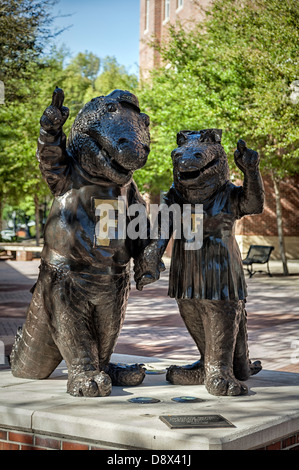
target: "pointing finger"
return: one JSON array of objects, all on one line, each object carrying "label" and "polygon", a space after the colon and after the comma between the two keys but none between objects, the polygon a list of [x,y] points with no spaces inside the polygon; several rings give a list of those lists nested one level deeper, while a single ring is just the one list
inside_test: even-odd
[{"label": "pointing finger", "polygon": [[243,155],[245,152],[247,148],[246,146],[246,142],[244,140],[240,139],[237,144],[237,148],[241,155]]},{"label": "pointing finger", "polygon": [[56,87],[53,93],[52,98],[52,102],[51,104],[59,109],[62,107],[64,99],[64,94],[63,90],[57,87]]}]

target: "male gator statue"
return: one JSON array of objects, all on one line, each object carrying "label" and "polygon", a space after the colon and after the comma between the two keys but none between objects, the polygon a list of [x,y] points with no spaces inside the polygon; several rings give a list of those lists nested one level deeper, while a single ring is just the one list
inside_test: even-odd
[{"label": "male gator statue", "polygon": [[63,106],[64,95],[61,89],[56,88],[51,105],[45,111],[42,117],[37,155],[41,171],[55,198],[46,224],[39,276],[27,314],[27,319],[22,331],[18,333],[10,359],[13,375],[20,377],[38,379],[47,378],[63,358],[68,366],[68,392],[75,396],[105,396],[110,394],[112,384],[133,385],[140,384],[145,375],[143,367],[136,365],[125,367],[108,363],[123,323],[129,291],[129,264],[131,257],[135,258],[144,247],[145,240],[132,240],[117,235],[112,239],[99,236],[98,230],[99,222],[98,205],[106,202],[114,207],[119,197],[129,205],[136,203],[144,203],[132,178],[134,172],[145,164],[150,150],[149,119],[147,115],[140,112],[138,98],[127,91],[116,90],[107,96],[100,96],[85,105],[76,118],[72,127],[67,146],[62,127],[68,117],[68,109]]},{"label": "male gator statue", "polygon": [[[236,220],[248,214],[258,214],[262,212],[264,200],[264,190],[259,168],[259,153],[246,148],[245,141],[239,140],[235,154],[235,163],[244,174],[244,186],[236,186],[230,182],[227,157],[221,144],[221,130],[215,129],[197,131],[181,131],[177,136],[178,148],[172,152],[174,182],[165,198],[167,205],[203,204],[203,243],[199,249],[185,249],[188,241],[183,238],[174,240],[170,272],[169,295],[177,300],[180,313],[191,336],[199,349],[201,359],[190,366],[172,366],[168,369],[167,380],[174,384],[204,384],[210,393],[216,395],[238,395],[247,393],[247,387],[240,381],[248,379],[250,375],[258,372],[261,368],[260,362],[251,363],[248,356],[247,335],[247,323],[245,305],[247,294],[240,252],[234,235]],[[169,240],[161,238],[150,243],[135,264],[135,279],[140,290],[147,284],[159,278],[159,261]]]}]

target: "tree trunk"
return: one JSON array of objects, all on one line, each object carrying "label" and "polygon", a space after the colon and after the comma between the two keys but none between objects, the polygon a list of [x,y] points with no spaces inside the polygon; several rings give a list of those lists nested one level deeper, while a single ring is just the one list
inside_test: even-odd
[{"label": "tree trunk", "polygon": [[39,199],[37,195],[34,196],[35,212],[35,221],[36,233],[35,237],[36,239],[36,243],[37,247],[39,245],[40,237],[40,224],[39,205]]},{"label": "tree trunk", "polygon": [[1,194],[0,201],[0,233],[2,229],[2,223],[3,207],[3,194]]},{"label": "tree trunk", "polygon": [[274,186],[275,198],[276,205],[277,227],[278,233],[279,249],[283,267],[283,273],[285,276],[289,275],[286,255],[285,252],[285,248],[283,228],[282,209],[281,203],[280,188],[280,179],[272,171],[272,178]]}]

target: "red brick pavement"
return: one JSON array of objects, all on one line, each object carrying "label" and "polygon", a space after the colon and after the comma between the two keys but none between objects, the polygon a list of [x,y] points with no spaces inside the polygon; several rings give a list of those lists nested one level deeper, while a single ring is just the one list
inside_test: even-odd
[{"label": "red brick pavement", "polygon": [[[248,317],[249,347],[252,359],[261,359],[265,368],[295,372],[299,372],[299,275],[295,273],[287,278],[275,274],[272,279],[263,274],[258,274],[248,281],[249,296],[247,305]],[[195,361],[198,357],[198,352],[179,314],[175,300],[167,297],[167,279],[168,271],[166,271],[158,282],[145,288],[141,293],[137,291],[133,283],[127,311],[126,319],[117,344],[115,352],[122,354],[163,357],[178,360]],[[6,354],[9,354],[16,330],[25,321],[25,312],[31,298],[30,289],[37,278],[39,261],[35,260],[30,262],[10,261],[0,261],[0,340],[4,342]]]}]

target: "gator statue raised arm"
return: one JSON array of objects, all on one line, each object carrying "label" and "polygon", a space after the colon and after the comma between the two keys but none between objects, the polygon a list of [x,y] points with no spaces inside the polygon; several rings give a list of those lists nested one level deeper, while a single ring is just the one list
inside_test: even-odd
[{"label": "gator statue raised arm", "polygon": [[[110,394],[112,385],[138,385],[146,375],[141,365],[128,366],[114,365],[109,362],[123,323],[130,288],[129,273],[130,258],[136,258],[145,245],[146,240],[137,239],[133,241],[124,236],[104,237],[99,232],[101,214],[99,208],[101,203],[117,208],[116,204],[120,199],[125,204],[144,203],[132,178],[134,172],[145,164],[150,150],[149,117],[140,112],[138,98],[127,91],[117,90],[108,95],[95,98],[85,105],[74,121],[67,144],[62,127],[68,117],[68,109],[63,106],[64,95],[61,89],[56,88],[51,105],[45,111],[41,119],[41,125],[37,154],[41,171],[55,198],[45,227],[44,242],[39,276],[36,284],[24,327],[17,335],[10,360],[13,374],[19,377],[38,379],[48,378],[63,358],[68,366],[68,380],[67,391],[74,396],[105,396]],[[117,221],[112,221],[116,231],[118,231]]]},{"label": "gator statue raised arm", "polygon": [[[221,130],[215,129],[197,131],[183,131],[177,134],[178,147],[172,153],[174,183],[165,197],[166,205],[203,204],[203,234],[202,246],[197,249],[185,249],[188,242],[184,237],[174,240],[169,279],[169,296],[176,299],[180,313],[191,336],[195,342],[200,352],[200,360],[190,366],[172,366],[168,369],[167,380],[174,384],[204,384],[210,393],[216,395],[238,395],[247,393],[247,387],[242,382],[261,369],[261,362],[250,363],[247,340],[247,318],[245,308],[247,293],[240,251],[235,236],[235,224],[237,219],[250,214],[259,214],[263,211],[264,197],[264,190],[259,168],[259,158],[258,153],[247,148],[244,141],[239,140],[235,154],[235,163],[244,174],[244,186],[236,186],[230,182],[227,157],[221,144]],[[169,239],[161,236],[148,245],[135,264],[135,279],[140,290],[147,284],[158,279],[160,274],[158,266]],[[173,220],[170,229],[170,237],[173,227]]]}]

